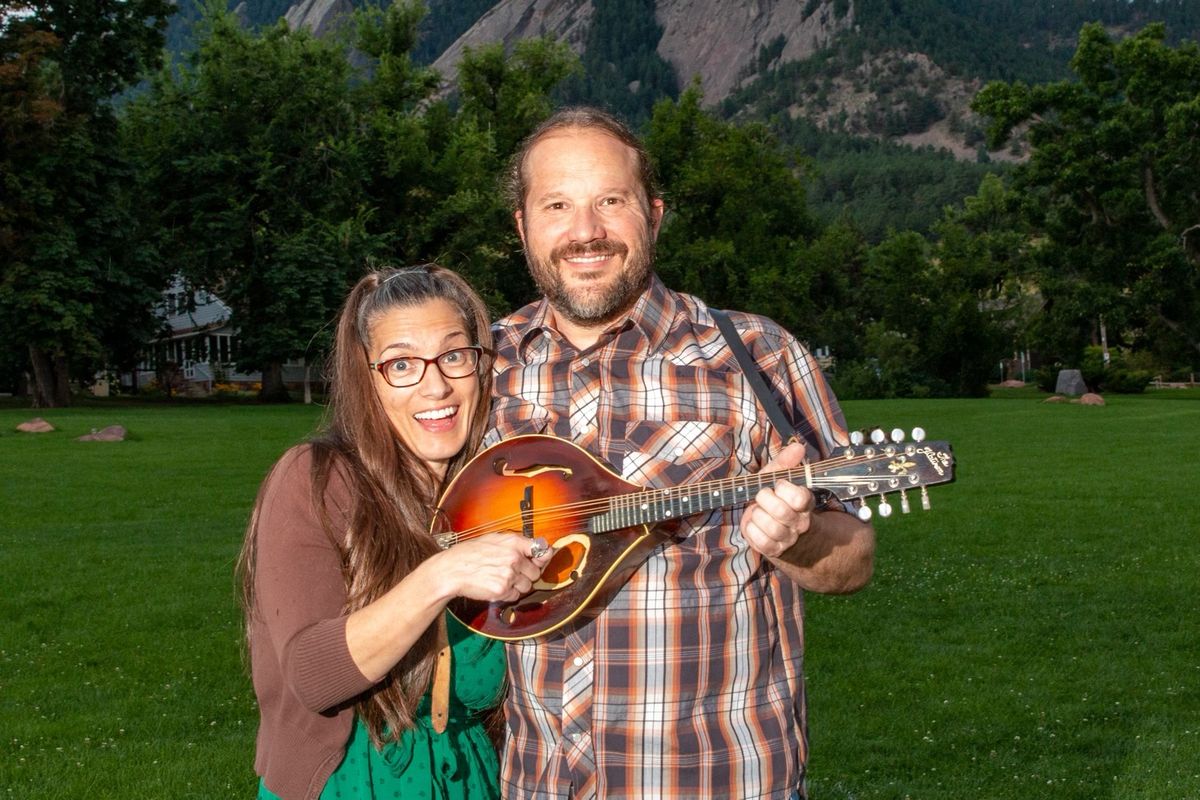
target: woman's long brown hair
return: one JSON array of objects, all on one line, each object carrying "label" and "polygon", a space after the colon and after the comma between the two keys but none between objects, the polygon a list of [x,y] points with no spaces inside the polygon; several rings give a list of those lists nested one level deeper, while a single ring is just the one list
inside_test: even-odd
[{"label": "woman's long brown hair", "polygon": [[[341,552],[347,599],[344,612],[349,614],[377,600],[438,549],[428,531],[433,508],[446,484],[476,451],[487,423],[491,385],[492,345],[490,319],[485,305],[465,280],[452,271],[434,266],[380,270],[364,276],[352,289],[339,316],[329,366],[331,389],[324,431],[312,440],[314,504],[321,511],[325,528]],[[444,479],[439,479],[394,431],[373,385],[368,348],[372,326],[379,316],[393,309],[410,307],[441,298],[458,310],[468,336],[486,349],[478,367],[481,393],[463,450],[449,462]],[[436,625],[430,627],[381,682],[355,700],[355,713],[365,722],[376,746],[413,726],[417,708],[431,681],[438,642]],[[238,563],[246,619],[254,614],[254,580],[258,513],[263,498],[261,489]],[[335,469],[348,485],[351,505],[349,531],[332,530],[325,496],[331,474]]]}]

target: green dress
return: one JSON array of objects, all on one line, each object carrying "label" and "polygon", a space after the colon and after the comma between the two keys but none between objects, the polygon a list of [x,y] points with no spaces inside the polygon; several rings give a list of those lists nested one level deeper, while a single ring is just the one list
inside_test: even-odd
[{"label": "green dress", "polygon": [[[447,613],[447,634],[452,649],[450,703],[450,719],[443,734],[435,733],[430,720],[431,700],[429,693],[422,700],[415,727],[405,732],[398,742],[386,742],[381,752],[372,745],[363,721],[355,720],[342,762],[329,779],[320,796],[321,800],[464,800],[500,798],[496,753],[483,725],[484,718],[498,701],[504,685],[505,663],[503,643],[475,634]],[[260,780],[258,800],[280,800]]]}]

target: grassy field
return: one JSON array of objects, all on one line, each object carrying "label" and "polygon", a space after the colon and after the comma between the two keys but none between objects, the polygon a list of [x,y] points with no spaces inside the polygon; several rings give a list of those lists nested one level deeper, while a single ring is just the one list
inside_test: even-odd
[{"label": "grassy field", "polygon": [[[952,441],[959,462],[957,483],[931,489],[932,510],[880,521],[876,579],[854,597],[810,597],[808,616],[812,796],[818,800],[862,798],[1071,798],[1200,798],[1200,572],[1198,568],[1200,393],[1191,390],[1111,398],[1105,408],[1042,404],[1034,392],[1016,390],[987,400],[852,402],[845,405],[852,426],[925,427],[931,438]],[[42,435],[17,434],[13,427],[36,412],[0,408],[0,667],[0,798],[214,798],[251,796],[256,783],[251,768],[256,712],[243,664],[231,569],[257,483],[276,456],[314,427],[315,408],[193,405],[136,407],[114,404],[42,412],[60,430]],[[131,431],[124,443],[78,443],[74,437],[117,422]]]}]

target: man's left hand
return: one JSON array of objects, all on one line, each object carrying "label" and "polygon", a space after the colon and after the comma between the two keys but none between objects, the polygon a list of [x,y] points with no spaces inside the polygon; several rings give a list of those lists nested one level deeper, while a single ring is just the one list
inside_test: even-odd
[{"label": "man's left hand", "polygon": [[[768,557],[779,558],[796,543],[801,536],[808,532],[812,524],[815,505],[814,494],[804,486],[781,480],[772,487],[761,489],[744,512],[741,526],[742,534],[751,548]],[[763,468],[763,472],[794,468],[803,462],[806,450],[801,443],[794,443],[784,448],[774,459]]]}]

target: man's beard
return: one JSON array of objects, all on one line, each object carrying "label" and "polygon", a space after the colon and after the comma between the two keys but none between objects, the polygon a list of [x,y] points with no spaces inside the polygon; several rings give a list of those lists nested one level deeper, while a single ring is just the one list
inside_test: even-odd
[{"label": "man's beard", "polygon": [[[644,236],[634,256],[630,256],[630,248],[623,243],[601,240],[587,244],[570,244],[552,250],[548,259],[540,258],[526,249],[527,263],[536,285],[558,313],[572,323],[589,327],[602,325],[612,321],[628,310],[646,288],[654,258],[655,241],[649,236]],[[564,258],[595,256],[622,257],[621,269],[610,283],[592,288],[568,288],[558,266]]]}]

